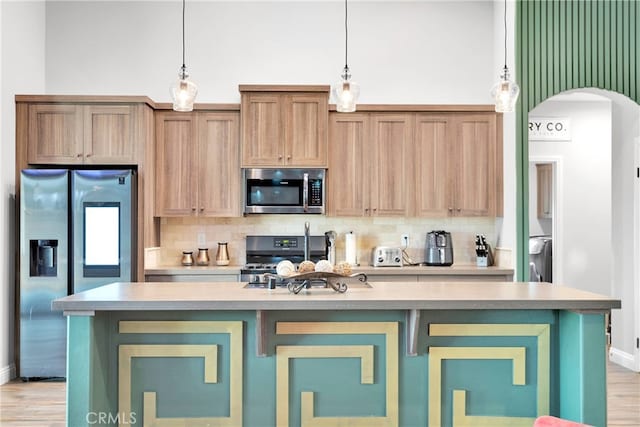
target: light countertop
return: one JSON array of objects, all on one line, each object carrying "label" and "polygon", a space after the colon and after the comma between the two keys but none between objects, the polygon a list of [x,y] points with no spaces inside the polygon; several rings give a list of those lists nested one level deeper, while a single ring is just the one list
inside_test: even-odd
[{"label": "light countertop", "polygon": [[215,265],[203,266],[174,266],[159,266],[145,269],[145,275],[239,275],[242,267],[238,265],[220,266]]},{"label": "light countertop", "polygon": [[[511,268],[493,267],[479,267],[469,264],[455,264],[451,266],[414,266],[392,267],[375,267],[368,265],[362,265],[353,268],[353,273],[362,272],[368,275],[513,275],[515,271]],[[161,266],[145,269],[145,275],[220,275],[239,274],[242,266],[212,266]]]},{"label": "light countertop", "polygon": [[394,310],[398,309],[437,310],[478,309],[554,309],[606,311],[622,306],[619,299],[561,286],[542,283],[514,282],[483,282],[481,286],[473,282],[436,282],[426,283],[386,282],[374,283],[367,287],[357,284],[351,285],[347,291],[341,294],[325,288],[315,288],[296,294],[289,293],[285,287],[273,290],[244,288],[245,283],[235,282],[219,283],[212,287],[210,283],[173,283],[147,282],[143,283],[115,283],[55,300],[52,307],[56,310],[62,310],[70,314],[90,314],[94,311],[149,310],[362,310]]}]

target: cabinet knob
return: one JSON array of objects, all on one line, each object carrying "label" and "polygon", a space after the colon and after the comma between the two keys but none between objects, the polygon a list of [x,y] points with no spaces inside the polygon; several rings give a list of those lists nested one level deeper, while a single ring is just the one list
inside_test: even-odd
[{"label": "cabinet knob", "polygon": [[367,212],[369,211],[369,208],[365,208],[364,211]]},{"label": "cabinet knob", "polygon": [[88,158],[92,156],[92,154],[86,154],[86,158]]},{"label": "cabinet knob", "polygon": [[278,160],[282,160],[283,158],[282,154],[281,156],[280,154],[278,157]]},{"label": "cabinet knob", "polygon": [[461,210],[461,208],[457,208],[457,212],[460,212]]},{"label": "cabinet knob", "polygon": [[75,157],[80,158],[82,157],[82,154],[76,154],[78,155]]},{"label": "cabinet knob", "polygon": [[204,211],[204,207],[200,207],[200,212],[203,212]]},{"label": "cabinet knob", "polygon": [[451,212],[453,211],[453,208],[452,207],[448,207],[448,211]]},{"label": "cabinet knob", "polygon": [[291,155],[288,155],[287,158],[287,160],[291,160]]},{"label": "cabinet knob", "polygon": [[194,212],[196,211],[196,207],[194,206],[190,209]]}]

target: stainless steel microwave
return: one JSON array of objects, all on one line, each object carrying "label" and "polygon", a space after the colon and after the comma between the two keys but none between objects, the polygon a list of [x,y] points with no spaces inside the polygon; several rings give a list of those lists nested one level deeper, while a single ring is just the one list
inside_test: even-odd
[{"label": "stainless steel microwave", "polygon": [[260,168],[258,169],[243,169],[243,184],[244,214],[325,214],[325,169],[272,169]]}]

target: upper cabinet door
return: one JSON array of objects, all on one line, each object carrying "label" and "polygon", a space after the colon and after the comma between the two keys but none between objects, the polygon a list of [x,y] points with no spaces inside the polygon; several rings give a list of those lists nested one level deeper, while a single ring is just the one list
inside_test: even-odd
[{"label": "upper cabinet door", "polygon": [[220,216],[231,217],[240,215],[240,197],[241,191],[240,180],[239,143],[238,139],[239,131],[239,117],[237,112],[221,112],[217,113],[198,113],[197,117],[198,139],[198,153],[197,157],[198,167],[198,214],[206,216]]},{"label": "upper cabinet door", "polygon": [[29,164],[97,164],[101,165],[118,164],[136,164],[138,147],[134,141],[133,135],[135,118],[133,105],[91,105],[69,104],[34,104],[29,107],[28,147],[27,154]]},{"label": "upper cabinet door", "polygon": [[453,146],[454,154],[450,158],[455,181],[454,202],[455,215],[462,216],[492,216],[496,214],[496,114],[469,114],[456,118],[456,142]]},{"label": "upper cabinet door", "polygon": [[195,180],[194,161],[197,152],[194,115],[182,113],[157,113],[156,122],[156,216],[183,216],[196,215],[198,207],[196,195],[197,189]]},{"label": "upper cabinet door", "polygon": [[415,194],[415,215],[422,216],[445,217],[454,211],[449,199],[451,186],[448,164],[448,150],[453,141],[454,128],[452,124],[452,119],[450,115],[419,113],[416,117],[413,150],[413,155],[415,171],[415,182],[417,190]]},{"label": "upper cabinet door", "polygon": [[413,192],[414,187],[412,177],[413,163],[410,157],[410,144],[412,139],[413,115],[408,113],[406,114],[376,114],[372,116],[372,146],[366,150],[371,154],[370,169],[370,202],[371,215],[388,216],[407,216],[410,208],[410,196]]},{"label": "upper cabinet door", "polygon": [[84,106],[84,160],[86,164],[132,164],[136,162],[136,147],[133,136],[133,107],[129,105],[116,105],[110,106],[102,105]]},{"label": "upper cabinet door", "polygon": [[285,165],[292,166],[326,167],[327,163],[327,138],[328,106],[327,95],[322,93],[311,93],[307,94],[301,94],[283,95],[284,101],[283,105],[285,122],[284,127],[286,134],[284,151],[285,155]]},{"label": "upper cabinet door", "polygon": [[365,146],[370,142],[369,133],[370,124],[368,115],[353,113],[346,114],[332,113],[329,120],[329,168],[327,175],[328,189],[327,193],[328,203],[328,214],[332,216],[363,216],[369,205],[368,180],[367,172],[370,168],[365,157]]},{"label": "upper cabinet door", "polygon": [[280,85],[250,86],[241,86],[241,149],[242,167],[327,167],[328,86],[284,86]]},{"label": "upper cabinet door", "polygon": [[268,93],[243,93],[241,109],[242,113],[242,165],[246,167],[257,166],[271,166],[284,164],[284,141],[283,122],[281,108],[281,98],[278,94]]},{"label": "upper cabinet door", "polygon": [[29,164],[83,164],[83,123],[82,106],[67,104],[35,104],[29,106],[29,118],[27,152],[27,156]]}]

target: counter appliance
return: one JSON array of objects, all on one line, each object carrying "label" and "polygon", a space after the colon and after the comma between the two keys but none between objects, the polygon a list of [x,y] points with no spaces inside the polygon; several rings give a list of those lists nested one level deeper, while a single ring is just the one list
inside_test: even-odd
[{"label": "counter appliance", "polygon": [[20,260],[18,297],[19,301],[19,376],[25,378],[66,377],[66,319],[62,313],[51,309],[52,300],[112,282],[128,282],[133,280],[135,268],[133,253],[135,253],[135,202],[136,176],[133,170],[90,170],[29,169],[21,171],[20,200],[19,252]]},{"label": "counter appliance", "polygon": [[402,249],[398,247],[378,246],[373,249],[372,254],[372,265],[375,267],[403,267],[403,258]]},{"label": "counter appliance", "polygon": [[[283,260],[290,260],[296,266],[305,259],[304,236],[292,236],[280,235],[258,236],[247,235],[246,240],[246,263],[241,270],[240,281],[256,286],[261,285],[267,285],[268,280],[264,273],[276,274],[276,265]],[[325,235],[319,236],[310,236],[309,246],[309,259],[314,262],[327,258],[327,248]]]},{"label": "counter appliance", "polygon": [[332,230],[325,232],[326,245],[327,253],[327,257],[328,261],[335,265],[336,265],[336,248],[335,244],[336,244],[337,233]]},{"label": "counter appliance", "polygon": [[429,266],[449,266],[453,264],[453,247],[451,233],[441,230],[438,231],[432,231],[428,233],[427,232],[425,250],[425,263]]}]

